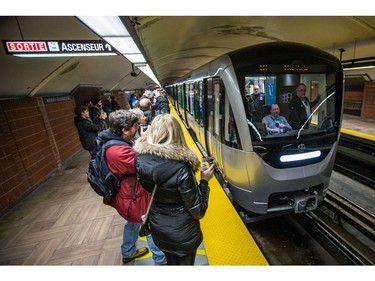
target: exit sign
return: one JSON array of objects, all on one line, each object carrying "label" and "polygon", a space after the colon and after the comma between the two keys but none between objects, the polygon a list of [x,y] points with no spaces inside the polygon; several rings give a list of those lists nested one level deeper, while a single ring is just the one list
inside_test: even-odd
[{"label": "exit sign", "polygon": [[118,51],[107,42],[103,40],[53,40],[49,41],[25,40],[3,40],[4,47],[7,54],[10,55],[25,57],[37,57],[35,56],[43,57],[74,56],[117,55]]}]

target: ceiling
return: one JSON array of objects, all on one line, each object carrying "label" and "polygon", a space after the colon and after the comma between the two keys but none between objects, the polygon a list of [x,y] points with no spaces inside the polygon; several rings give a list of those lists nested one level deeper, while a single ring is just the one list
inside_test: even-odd
[{"label": "ceiling", "polygon": [[[131,21],[150,65],[161,84],[170,83],[177,78],[223,54],[239,48],[259,43],[273,41],[292,41],[304,43],[324,50],[340,58],[340,49],[346,50],[342,54],[342,61],[375,56],[375,16],[206,16],[131,16],[121,17],[123,21]],[[0,51],[0,99],[68,94],[80,86],[93,86],[104,91],[146,88],[153,81],[141,72],[136,78],[129,74],[132,70],[131,63],[122,56],[112,56],[57,58],[20,58],[7,55],[3,47]],[[99,40],[100,38],[73,16],[2,16],[0,20],[0,37],[4,40]],[[366,74],[375,80],[375,70],[360,70],[347,72],[348,75],[357,74]]]}]

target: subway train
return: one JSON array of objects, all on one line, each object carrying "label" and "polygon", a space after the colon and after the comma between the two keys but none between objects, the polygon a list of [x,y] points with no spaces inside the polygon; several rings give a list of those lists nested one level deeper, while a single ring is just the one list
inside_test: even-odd
[{"label": "subway train", "polygon": [[[248,47],[230,52],[211,61],[165,87],[172,104],[204,156],[212,156],[215,160],[217,177],[236,208],[254,216],[261,216],[284,213],[301,213],[319,208],[327,191],[333,167],[339,139],[343,108],[344,75],[341,63],[336,57],[314,47],[292,42],[272,42]],[[269,134],[262,120],[256,120],[248,101],[248,96],[258,86],[265,101],[260,111],[262,117],[270,113],[271,104],[278,104],[282,115],[289,121],[290,110],[288,106],[300,82],[306,84],[306,95],[311,101],[319,97],[319,102],[311,109],[311,113],[303,126],[277,134]]]}]

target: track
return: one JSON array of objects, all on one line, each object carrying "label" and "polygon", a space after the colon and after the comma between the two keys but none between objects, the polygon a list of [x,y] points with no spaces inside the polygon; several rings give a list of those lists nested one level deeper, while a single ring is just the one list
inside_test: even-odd
[{"label": "track", "polygon": [[343,133],[341,133],[338,149],[335,162],[334,170],[346,175],[347,176],[366,185],[375,189],[375,142],[370,140]]}]

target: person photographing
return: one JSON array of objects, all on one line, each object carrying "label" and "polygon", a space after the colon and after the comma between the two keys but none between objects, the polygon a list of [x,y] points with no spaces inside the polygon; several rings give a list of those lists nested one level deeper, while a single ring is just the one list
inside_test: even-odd
[{"label": "person photographing", "polygon": [[[156,183],[157,185],[155,195],[148,215],[152,237],[157,247],[165,253],[168,265],[194,265],[197,249],[203,240],[203,236],[200,226],[200,219],[204,216],[207,209],[210,189],[208,183],[213,176],[214,164],[209,167],[201,164],[195,152],[189,149],[186,143],[182,129],[176,118],[169,114],[162,114],[155,117],[146,133],[136,141],[134,148],[137,153],[135,160],[138,182],[151,194]],[[199,185],[196,179],[195,174],[200,169],[201,178]]]}]

